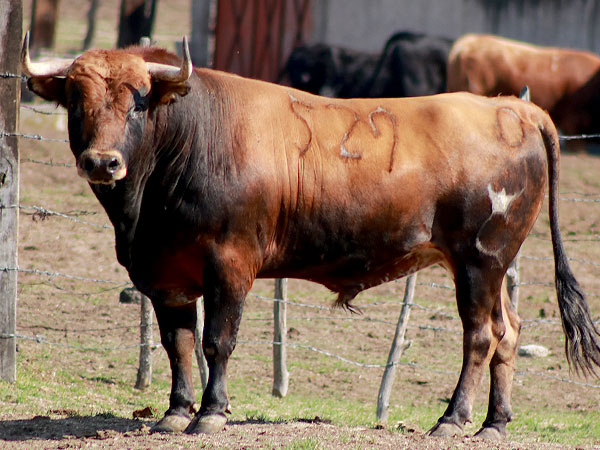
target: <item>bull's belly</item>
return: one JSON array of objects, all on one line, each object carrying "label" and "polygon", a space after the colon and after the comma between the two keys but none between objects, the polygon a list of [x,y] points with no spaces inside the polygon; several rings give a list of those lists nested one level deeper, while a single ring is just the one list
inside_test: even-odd
[{"label": "bull's belly", "polygon": [[438,249],[429,245],[418,248],[400,256],[383,255],[381,259],[374,257],[343,257],[334,261],[328,260],[306,266],[288,267],[266,272],[259,272],[258,277],[263,278],[271,278],[275,277],[303,279],[321,284],[344,297],[352,298],[362,291],[381,284],[407,276],[433,264],[440,264],[447,266],[446,259],[443,253]]}]

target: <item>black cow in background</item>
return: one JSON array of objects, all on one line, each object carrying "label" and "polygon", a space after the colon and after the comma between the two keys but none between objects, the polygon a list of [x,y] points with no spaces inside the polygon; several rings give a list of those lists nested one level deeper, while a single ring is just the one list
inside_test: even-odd
[{"label": "black cow in background", "polygon": [[394,34],[387,41],[381,54],[375,54],[322,44],[302,45],[293,50],[280,76],[279,82],[286,82],[293,87],[316,94],[342,98],[373,97],[406,97],[436,94],[446,91],[446,67],[448,55],[453,41],[446,38],[435,37],[413,32],[402,31]]}]

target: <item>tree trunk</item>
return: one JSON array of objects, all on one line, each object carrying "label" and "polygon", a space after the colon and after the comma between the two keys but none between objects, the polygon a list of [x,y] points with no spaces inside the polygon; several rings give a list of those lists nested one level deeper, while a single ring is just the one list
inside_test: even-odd
[{"label": "tree trunk", "polygon": [[146,36],[151,37],[154,20],[156,5],[158,0],[121,0],[119,28],[117,47],[120,48],[138,44],[141,38]]},{"label": "tree trunk", "polygon": [[84,51],[90,48],[94,35],[95,31],[96,19],[96,14],[99,4],[99,0],[90,0],[90,7],[88,11],[87,18],[87,30],[82,47],[83,52]]},{"label": "tree trunk", "polygon": [[54,46],[56,24],[58,13],[59,0],[33,0],[32,9],[30,31],[30,52],[35,55],[39,53],[41,49],[52,49]]}]

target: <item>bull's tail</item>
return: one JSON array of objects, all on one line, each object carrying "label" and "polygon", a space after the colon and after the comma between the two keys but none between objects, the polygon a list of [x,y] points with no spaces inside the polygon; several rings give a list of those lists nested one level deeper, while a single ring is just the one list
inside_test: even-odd
[{"label": "bull's tail", "polygon": [[567,359],[570,365],[578,374],[599,376],[596,371],[600,363],[600,335],[592,320],[584,294],[570,268],[563,244],[559,227],[558,212],[558,186],[560,150],[557,131],[554,125],[548,116],[544,114],[544,120],[540,128],[547,154],[549,183],[549,207],[550,225],[555,265],[555,281],[559,307],[564,331],[566,337],[565,348]]}]

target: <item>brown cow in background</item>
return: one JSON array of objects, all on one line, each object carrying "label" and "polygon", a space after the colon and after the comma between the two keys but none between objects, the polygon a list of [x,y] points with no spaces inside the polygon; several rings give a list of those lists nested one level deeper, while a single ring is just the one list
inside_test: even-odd
[{"label": "brown cow in background", "polygon": [[[467,34],[456,41],[451,50],[449,58],[447,79],[449,92],[466,91],[486,96],[509,95],[517,95],[526,84],[531,90],[531,101],[549,112],[552,118],[558,128],[574,135],[585,131],[572,125],[581,122],[562,113],[560,107],[569,96],[585,85],[600,68],[600,57],[591,52],[564,48],[538,46],[490,35]],[[570,109],[570,113],[578,114],[580,112]],[[584,109],[580,114],[587,114]]]},{"label": "brown cow in background", "polygon": [[560,123],[561,131],[568,135],[581,134],[595,134],[600,133],[600,70],[576,91],[557,102],[550,112],[551,116],[556,123]]}]

